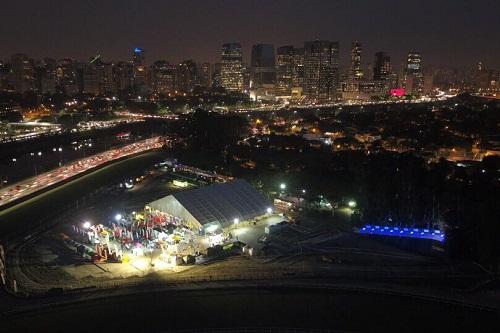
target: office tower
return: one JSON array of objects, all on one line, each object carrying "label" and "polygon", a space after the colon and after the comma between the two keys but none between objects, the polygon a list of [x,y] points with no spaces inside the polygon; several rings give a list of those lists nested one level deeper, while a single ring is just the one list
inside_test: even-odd
[{"label": "office tower", "polygon": [[276,56],[276,95],[291,95],[291,90],[293,85],[292,80],[294,72],[294,46],[282,46],[277,49]]},{"label": "office tower", "polygon": [[361,61],[361,51],[362,51],[360,42],[356,41],[355,40],[352,44],[351,53],[351,57],[350,78],[353,79],[363,79],[363,73]]},{"label": "office tower", "polygon": [[384,52],[376,52],[375,55],[373,71],[373,79],[376,80],[389,80],[392,70],[390,57]]},{"label": "office tower", "polygon": [[212,86],[212,78],[213,74],[212,67],[210,63],[203,63],[199,65],[199,69],[200,83],[203,88],[204,87],[208,88]]},{"label": "office tower", "polygon": [[0,90],[6,90],[4,91],[10,90],[12,89],[9,78],[10,76],[11,68],[10,64],[0,61]]},{"label": "office tower", "polygon": [[243,78],[242,50],[240,42],[234,42],[232,43],[227,43],[223,44],[222,48],[221,57],[221,86],[229,91],[238,92],[242,92],[244,83]]},{"label": "office tower", "polygon": [[305,93],[308,99],[316,101],[326,101],[336,97],[336,93],[338,88],[338,54],[339,46],[338,42],[322,41],[305,42],[304,46],[304,87]]},{"label": "office tower", "polygon": [[175,92],[176,68],[166,61],[161,60],[155,62],[151,67],[150,71],[151,75],[151,82],[152,88],[155,93],[162,94],[166,95]]},{"label": "office tower", "polygon": [[304,76],[304,48],[296,48],[290,45],[288,46],[284,46],[277,49],[276,58],[276,95],[290,95],[293,88],[300,88],[303,86]]},{"label": "office tower", "polygon": [[118,92],[129,92],[132,90],[133,86],[134,67],[132,62],[118,62],[113,68],[115,85]]},{"label": "office tower", "polygon": [[68,58],[65,58],[58,61],[56,70],[57,80],[58,89],[64,93],[69,96],[73,96],[79,92],[77,78],[77,73],[74,61]]},{"label": "office tower", "polygon": [[423,94],[423,74],[421,56],[420,52],[409,52],[408,54],[406,66],[405,71],[405,80],[404,80],[406,92],[408,94]]},{"label": "office tower", "polygon": [[133,86],[136,93],[142,93],[145,91],[146,73],[146,68],[144,51],[142,48],[136,47],[133,52],[133,61],[132,59],[133,67]]},{"label": "office tower", "polygon": [[186,60],[177,66],[176,89],[183,93],[190,93],[195,87],[200,85],[199,82],[198,68],[196,63],[192,60]]},{"label": "office tower", "polygon": [[213,68],[212,79],[212,86],[218,88],[222,87],[221,71],[222,65],[221,63],[215,63]]},{"label": "office tower", "polygon": [[275,84],[276,79],[275,66],[275,53],[274,46],[270,44],[257,44],[252,46],[251,63],[251,79],[250,88],[257,88],[261,87],[265,85],[271,85]]},{"label": "office tower", "polygon": [[24,54],[14,54],[11,58],[12,74],[11,78],[12,84],[16,92],[21,93],[28,91],[33,91],[35,88],[34,67],[33,60],[29,58]]},{"label": "office tower", "polygon": [[90,58],[88,62],[83,65],[83,88],[82,92],[85,94],[98,95],[102,93],[101,82],[103,75],[102,67],[102,63],[98,54],[96,57]]},{"label": "office tower", "polygon": [[100,90],[101,94],[108,95],[114,95],[117,93],[117,89],[116,82],[114,76],[113,63],[106,62],[102,62],[101,65],[101,73]]},{"label": "office tower", "polygon": [[[293,59],[294,63],[293,64],[292,87],[293,88],[302,88],[304,85],[304,48],[294,48],[293,53]],[[338,67],[338,62],[337,65]],[[338,81],[338,76],[337,79]]]},{"label": "office tower", "polygon": [[52,94],[56,92],[57,80],[57,67],[55,59],[46,58],[36,63],[35,68],[35,87],[37,91],[43,94],[47,93]]}]

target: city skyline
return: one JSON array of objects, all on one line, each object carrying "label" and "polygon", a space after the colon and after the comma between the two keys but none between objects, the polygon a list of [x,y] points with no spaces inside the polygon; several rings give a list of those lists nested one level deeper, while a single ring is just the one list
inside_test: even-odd
[{"label": "city skyline", "polygon": [[[254,1],[233,3],[225,1],[201,2],[197,1],[177,2],[166,4],[155,3],[145,6],[136,1],[120,2],[120,6],[112,1],[99,5],[84,3],[69,6],[57,1],[50,11],[40,3],[22,4],[10,3],[4,5],[4,11],[9,14],[0,24],[5,33],[0,55],[4,59],[15,53],[25,53],[35,58],[52,57],[57,59],[67,57],[82,60],[99,53],[106,59],[129,60],[129,50],[139,46],[145,50],[147,61],[166,60],[177,63],[187,59],[213,63],[220,61],[220,47],[224,42],[239,41],[242,45],[243,61],[249,64],[252,45],[260,43],[273,44],[276,48],[287,45],[302,46],[303,42],[317,39],[339,41],[341,66],[349,63],[351,41],[359,40],[363,46],[363,54],[373,56],[374,52],[385,51],[391,56],[395,68],[405,62],[406,53],[411,50],[418,50],[425,55],[425,65],[472,67],[480,61],[488,68],[500,68],[500,44],[492,43],[500,26],[494,15],[500,5],[492,1],[471,4],[464,1],[453,1],[425,2],[414,8],[392,1],[372,3],[361,1],[354,5],[346,2],[292,1],[276,1],[264,4]],[[397,10],[400,15],[392,16],[392,10]],[[187,19],[190,24],[179,24]],[[29,22],[25,22],[25,17],[30,17]],[[474,21],[478,16],[483,19]]]}]

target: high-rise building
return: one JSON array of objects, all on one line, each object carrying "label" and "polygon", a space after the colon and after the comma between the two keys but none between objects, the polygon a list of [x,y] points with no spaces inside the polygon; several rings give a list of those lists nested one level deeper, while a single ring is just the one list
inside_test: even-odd
[{"label": "high-rise building", "polygon": [[175,66],[172,65],[165,61],[160,60],[155,62],[151,67],[150,71],[151,75],[151,83],[153,91],[157,93],[166,95],[170,93],[174,92],[175,88],[176,70]]},{"label": "high-rise building", "polygon": [[35,88],[35,76],[34,65],[33,60],[24,54],[15,54],[11,56],[12,76],[12,84],[16,92],[23,93],[27,91],[33,91]]},{"label": "high-rise building", "polygon": [[221,59],[221,86],[229,91],[238,92],[243,92],[243,75],[242,52],[241,44],[238,42],[234,42],[232,43],[227,43],[223,44],[222,48]]},{"label": "high-rise building", "polygon": [[290,45],[291,46],[283,46],[278,48],[276,54],[276,95],[291,95],[291,90],[293,85],[292,80],[294,72],[294,47]]},{"label": "high-rise building", "polygon": [[129,61],[130,62],[120,62],[116,63],[113,69],[114,75],[114,79],[117,91],[119,92],[128,93],[132,90],[133,86],[134,76],[134,68],[133,63]]},{"label": "high-rise building", "polygon": [[375,55],[373,71],[373,79],[376,80],[389,80],[392,71],[391,60],[390,56],[389,56],[384,52],[376,52]]},{"label": "high-rise building", "polygon": [[336,97],[338,88],[338,60],[339,46],[338,42],[322,41],[305,42],[304,46],[304,85],[306,97],[311,100],[320,101],[326,101]]},{"label": "high-rise building", "polygon": [[57,80],[58,89],[64,93],[69,96],[73,96],[79,92],[77,78],[77,73],[74,61],[68,58],[65,58],[58,61],[56,70]]},{"label": "high-rise building", "polygon": [[83,93],[93,95],[100,95],[103,91],[101,84],[103,76],[104,76],[103,71],[102,63],[100,59],[100,56],[96,56],[83,65]]},{"label": "high-rise building", "polygon": [[304,81],[304,48],[296,48],[290,45],[288,46],[284,46],[277,49],[276,58],[276,95],[281,96],[290,95],[293,88],[302,88]]},{"label": "high-rise building", "polygon": [[177,66],[176,89],[183,93],[190,93],[195,87],[200,85],[199,80],[198,67],[196,63],[192,60],[186,60]]},{"label": "high-rise building", "polygon": [[212,80],[213,72],[212,67],[210,63],[202,63],[199,67],[200,85],[207,88],[212,86]]},{"label": "high-rise building", "polygon": [[412,52],[414,51],[408,53],[407,61],[405,69],[405,73],[404,84],[407,94],[423,94],[423,75],[421,55],[419,52]]},{"label": "high-rise building", "polygon": [[52,94],[56,92],[57,80],[57,73],[56,69],[57,67],[55,59],[46,58],[36,63],[35,68],[35,87],[38,92],[45,94],[47,93]]},{"label": "high-rise building", "polygon": [[133,85],[136,93],[143,93],[145,89],[146,77],[146,68],[144,51],[142,48],[136,47],[133,51],[133,61],[132,59],[134,72],[133,81]]},{"label": "high-rise building", "polygon": [[275,84],[276,79],[275,66],[275,53],[274,46],[270,44],[257,44],[252,46],[251,63],[251,79],[250,88],[259,88],[265,85],[271,85]]},{"label": "high-rise building", "polygon": [[108,95],[113,95],[117,93],[117,88],[115,79],[114,74],[114,64],[109,62],[103,62],[101,65],[101,70],[102,72],[100,86],[101,94]]},{"label": "high-rise building", "polygon": [[[293,53],[293,60],[294,62],[293,67],[292,84],[292,88],[303,88],[304,84],[304,48],[294,48]],[[338,81],[338,76],[337,79]]]},{"label": "high-rise building", "polygon": [[361,54],[362,50],[360,41],[355,41],[352,43],[351,54],[351,64],[350,71],[349,75],[351,79],[363,79],[363,73],[361,59]]}]

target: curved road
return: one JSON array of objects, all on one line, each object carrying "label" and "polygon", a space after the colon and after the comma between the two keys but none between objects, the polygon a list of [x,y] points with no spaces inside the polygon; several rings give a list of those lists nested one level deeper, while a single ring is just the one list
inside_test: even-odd
[{"label": "curved road", "polygon": [[106,166],[75,179],[9,208],[0,211],[0,242],[7,243],[12,240],[12,235],[20,236],[30,232],[30,229],[42,226],[55,216],[69,210],[78,208],[77,202],[84,197],[89,195],[97,189],[104,186],[114,185],[129,177],[141,172],[146,168],[160,161],[165,157],[165,153],[160,151],[147,152],[140,155],[128,158]]}]

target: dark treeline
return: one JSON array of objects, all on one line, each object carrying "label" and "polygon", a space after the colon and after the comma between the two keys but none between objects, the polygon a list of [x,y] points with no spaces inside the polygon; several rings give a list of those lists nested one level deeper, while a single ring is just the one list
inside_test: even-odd
[{"label": "dark treeline", "polygon": [[[256,183],[264,184],[264,190],[273,191],[279,181],[286,181],[291,189],[307,188],[309,196],[321,194],[333,200],[353,197],[359,204],[359,217],[354,223],[368,223],[416,227],[443,228],[448,234],[447,246],[452,257],[459,259],[476,260],[494,270],[500,261],[500,204],[500,191],[499,180],[500,158],[489,157],[478,163],[471,163],[465,167],[443,160],[436,163],[430,163],[409,153],[400,154],[382,151],[368,153],[364,151],[347,151],[333,152],[327,147],[314,148],[309,146],[301,137],[271,135],[257,145],[235,144],[248,132],[248,124],[244,118],[234,115],[220,115],[199,110],[181,121],[170,130],[185,139],[183,148],[175,152],[187,162],[208,168],[220,169],[235,176],[248,178]],[[241,167],[241,161],[253,161],[256,167],[250,169]]]}]

